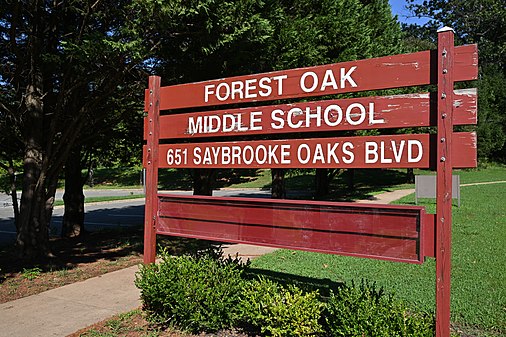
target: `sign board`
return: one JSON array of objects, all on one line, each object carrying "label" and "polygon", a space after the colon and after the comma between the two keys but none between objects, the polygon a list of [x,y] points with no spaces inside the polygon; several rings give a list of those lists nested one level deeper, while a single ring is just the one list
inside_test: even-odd
[{"label": "sign board", "polygon": [[[436,198],[436,175],[415,175],[415,204],[418,204],[418,198]],[[458,207],[460,207],[460,175],[452,175],[452,198],[458,200]]]},{"label": "sign board", "polygon": [[427,256],[434,256],[433,246],[423,241],[426,237],[425,233],[433,225],[434,215],[425,213],[425,208],[416,206],[400,208],[388,205],[374,206],[349,203],[322,202],[291,200],[270,200],[247,198],[217,198],[201,196],[197,197],[159,194],[159,225],[156,233],[160,234],[207,239],[212,238],[219,241],[258,244],[326,253],[338,252],[342,255],[356,256],[414,263],[422,263]]},{"label": "sign board", "polygon": [[[145,95],[145,109],[148,113],[145,119],[143,161],[146,171],[146,197],[144,262],[155,262],[156,233],[230,242],[238,242],[421,264],[426,257],[436,257],[436,335],[449,337],[452,168],[476,167],[476,134],[468,132],[453,132],[453,125],[476,124],[476,90],[454,91],[454,82],[477,79],[477,45],[455,47],[452,30],[444,29],[438,33],[438,50],[376,58],[162,87],[160,77],[151,76]],[[428,168],[436,171],[436,214],[426,214],[424,208],[416,206],[364,205],[349,203],[218,198],[197,196],[184,197],[158,193],[158,169],[163,167],[180,168],[297,168]],[[303,102],[299,99],[373,90],[424,85],[437,85],[437,92],[389,96],[379,96]],[[377,136],[345,136],[341,132],[372,129],[388,130]],[[437,134],[418,133],[396,134],[394,129],[430,127],[437,129]],[[244,106],[248,103],[283,100],[283,104],[272,105]]]}]

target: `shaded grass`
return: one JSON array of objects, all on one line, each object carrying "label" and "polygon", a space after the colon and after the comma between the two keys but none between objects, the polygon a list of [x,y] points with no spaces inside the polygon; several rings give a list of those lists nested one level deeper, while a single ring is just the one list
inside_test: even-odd
[{"label": "shaded grass", "polygon": [[[452,288],[452,321],[465,333],[476,335],[495,336],[506,334],[506,209],[504,205],[506,190],[501,184],[462,187],[462,208],[453,207]],[[341,256],[280,250],[272,254],[261,257],[253,261],[253,267],[270,271],[292,274],[319,279],[327,279],[337,282],[365,279],[376,281],[378,285],[393,291],[399,296],[418,308],[431,311],[435,309],[435,260],[430,258],[423,266]],[[402,199],[397,203],[414,204],[414,195]],[[434,205],[427,205],[429,212],[434,212]]]}]

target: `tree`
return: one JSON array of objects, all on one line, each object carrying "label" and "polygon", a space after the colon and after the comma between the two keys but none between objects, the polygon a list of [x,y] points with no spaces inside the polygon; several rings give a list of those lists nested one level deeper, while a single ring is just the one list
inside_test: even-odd
[{"label": "tree", "polygon": [[[276,28],[270,51],[273,61],[273,69],[285,69],[361,59],[395,54],[403,51],[401,27],[393,15],[387,0],[354,1],[332,0],[314,1],[300,0],[298,1],[281,1],[281,8],[276,11],[276,18],[271,18]],[[315,180],[315,196],[320,199],[328,194],[330,181],[344,171],[337,169],[316,169]],[[279,172],[274,169],[273,177],[278,178],[272,181],[273,191],[281,190],[283,186],[274,186],[283,181],[280,177],[286,170]],[[351,95],[341,95],[341,97],[351,97]],[[276,196],[285,194],[277,192]]]},{"label": "tree", "polygon": [[22,256],[30,257],[50,254],[48,239],[49,222],[52,212],[57,181],[62,169],[86,123],[98,111],[105,112],[99,108],[109,99],[128,76],[136,72],[136,67],[148,56],[150,44],[132,24],[135,20],[130,1],[100,1],[58,2],[37,0],[27,1],[8,0],[0,4],[0,56],[2,60],[0,83],[2,90],[10,93],[8,97],[0,97],[1,116],[11,115],[9,126],[20,132],[15,135],[21,145],[23,166],[22,193],[16,242]]},{"label": "tree", "polygon": [[[479,53],[479,68],[480,74],[478,83],[479,95],[479,114],[477,131],[478,135],[478,154],[480,160],[506,160],[506,117],[504,113],[506,106],[506,48],[506,7],[503,0],[435,0],[425,1],[421,4],[417,4],[412,0],[408,0],[408,7],[417,16],[430,18],[430,20],[423,28],[433,34],[425,37],[435,39],[436,28],[443,26],[450,26],[455,30],[457,43],[462,44],[478,43]],[[408,28],[410,32],[420,31],[419,27]]]}]

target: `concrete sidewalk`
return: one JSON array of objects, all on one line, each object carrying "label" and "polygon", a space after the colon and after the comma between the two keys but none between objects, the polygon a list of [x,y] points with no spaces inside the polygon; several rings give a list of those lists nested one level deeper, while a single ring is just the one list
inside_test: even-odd
[{"label": "concrete sidewalk", "polygon": [[[30,337],[65,336],[114,315],[132,310],[141,305],[139,298],[140,293],[134,284],[135,274],[138,270],[138,265],[83,281],[64,286],[35,295],[9,302],[0,305],[0,336]],[[245,260],[254,258],[276,250],[275,248],[238,244],[231,244],[223,247],[225,255],[238,256]],[[414,190],[399,190],[381,194],[367,200],[360,200],[360,202],[386,204],[414,192]]]}]

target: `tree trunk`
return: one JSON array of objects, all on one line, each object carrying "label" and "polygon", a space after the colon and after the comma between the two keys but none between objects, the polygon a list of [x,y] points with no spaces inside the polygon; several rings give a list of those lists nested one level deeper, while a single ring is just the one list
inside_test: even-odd
[{"label": "tree trunk", "polygon": [[21,256],[31,258],[49,256],[49,223],[52,213],[57,180],[55,176],[50,178],[47,176],[49,164],[43,144],[47,144],[44,135],[44,104],[43,77],[40,59],[42,42],[40,38],[43,28],[40,15],[41,7],[34,3],[34,12],[33,23],[28,41],[29,65],[28,79],[23,102],[26,109],[26,120],[23,132],[24,151],[23,172],[23,185],[20,209],[19,224],[16,241],[16,245]]},{"label": "tree trunk", "polygon": [[406,179],[407,177],[407,182],[410,183],[414,183],[415,181],[414,169],[412,168],[408,168],[407,170]]},{"label": "tree trunk", "polygon": [[271,188],[271,198],[278,199],[282,199],[286,198],[285,178],[286,169],[271,169],[271,175],[272,179]]},{"label": "tree trunk", "polygon": [[316,169],[315,178],[315,199],[318,200],[322,200],[328,195],[329,191],[329,186],[330,182],[328,169]]},{"label": "tree trunk", "polygon": [[212,196],[213,186],[213,182],[215,177],[216,169],[212,169],[194,168],[193,171],[193,190],[194,188],[193,195],[199,195]]},{"label": "tree trunk", "polygon": [[64,203],[64,215],[61,236],[64,237],[76,237],[80,235],[84,232],[84,219],[85,215],[84,210],[84,201],[85,199],[83,191],[84,179],[81,174],[81,149],[79,148],[72,151],[66,161],[65,168],[65,192],[63,197]]},{"label": "tree trunk", "polygon": [[25,154],[24,166],[23,187],[16,244],[22,257],[33,258],[50,256],[49,241],[49,227],[52,214],[57,181],[48,181],[45,176],[46,172],[42,171],[39,165],[39,160],[42,155],[36,149],[32,149]]}]

